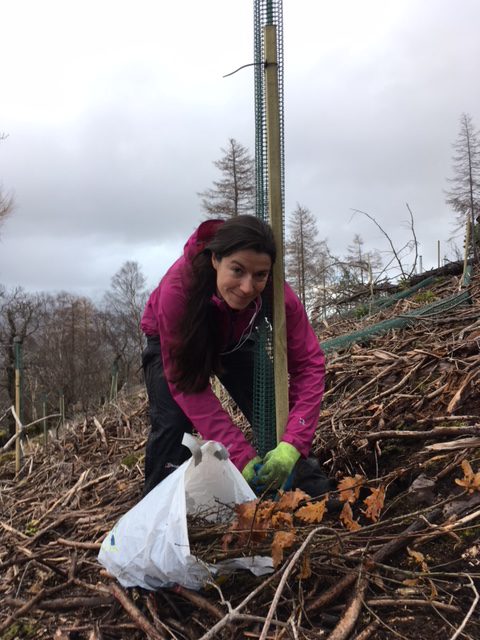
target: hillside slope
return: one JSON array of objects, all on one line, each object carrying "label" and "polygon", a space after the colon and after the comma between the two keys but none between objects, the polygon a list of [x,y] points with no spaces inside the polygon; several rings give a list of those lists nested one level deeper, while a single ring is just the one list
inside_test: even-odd
[{"label": "hillside slope", "polygon": [[[285,563],[268,579],[239,573],[196,594],[178,587],[153,593],[122,589],[103,572],[96,559],[101,540],[121,515],[139,500],[142,484],[143,452],[148,426],[147,404],[144,394],[121,400],[88,419],[71,423],[59,440],[51,441],[46,452],[35,440],[29,443],[24,475],[15,479],[13,460],[3,457],[0,468],[0,602],[0,640],[19,638],[94,639],[181,638],[348,638],[437,638],[480,637],[477,608],[480,553],[480,477],[477,473],[480,447],[480,275],[475,273],[470,284],[470,302],[354,345],[328,356],[327,390],[314,448],[327,473],[338,480],[344,492],[330,495],[330,505],[340,502],[352,508],[350,520],[332,506],[321,522],[295,523],[295,542],[285,550]],[[361,320],[340,319],[321,329],[321,341],[397,316],[458,291],[459,279],[454,276],[385,311]],[[226,552],[220,541],[228,526],[212,533],[200,522],[190,524],[197,554],[219,559]],[[241,552],[270,552],[267,538],[255,544],[252,537]]]}]

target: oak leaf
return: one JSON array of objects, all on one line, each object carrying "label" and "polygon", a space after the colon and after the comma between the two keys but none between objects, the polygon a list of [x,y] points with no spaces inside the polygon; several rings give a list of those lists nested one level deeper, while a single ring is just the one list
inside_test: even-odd
[{"label": "oak leaf", "polygon": [[402,581],[402,585],[403,584],[408,587],[414,587],[419,585],[419,581],[418,578],[413,579],[409,578],[406,579]]},{"label": "oak leaf", "polygon": [[344,506],[339,516],[340,520],[349,531],[356,531],[362,528],[357,520],[353,520],[353,515],[351,507],[348,501],[344,505]]},{"label": "oak leaf", "polygon": [[310,555],[307,553],[305,553],[302,558],[300,572],[299,570],[298,576],[300,580],[304,580],[310,578],[312,574],[311,564],[310,559]]},{"label": "oak leaf", "polygon": [[467,460],[463,460],[461,464],[464,474],[464,478],[460,479],[455,479],[455,482],[459,485],[465,487],[469,493],[473,493],[475,490],[480,491],[480,472],[474,473],[470,464]]},{"label": "oak leaf", "polygon": [[363,500],[364,504],[368,507],[364,510],[361,511],[365,516],[374,522],[377,522],[382,509],[383,509],[385,498],[385,487],[381,486],[375,489],[370,488],[372,494]]},{"label": "oak leaf", "polygon": [[291,511],[295,510],[298,506],[300,502],[311,499],[309,495],[297,488],[295,491],[282,492],[279,499],[276,503],[276,510],[281,511]]},{"label": "oak leaf", "polygon": [[271,520],[273,528],[277,529],[284,528],[288,529],[293,527],[293,515],[284,511],[280,511],[273,514]]},{"label": "oak leaf", "polygon": [[260,501],[258,499],[251,501],[236,505],[235,509],[238,517],[231,524],[229,530],[224,536],[222,540],[224,550],[228,549],[229,545],[235,542],[237,546],[242,546],[252,542],[257,542],[265,539],[272,527],[271,520],[271,515],[275,508],[276,503],[272,501]]},{"label": "oak leaf", "polygon": [[[231,531],[223,535],[222,540],[222,549],[223,551],[227,551],[234,540],[234,533]],[[234,524],[231,525],[234,526]]]},{"label": "oak leaf", "polygon": [[420,566],[423,572],[428,572],[428,566],[425,560],[425,555],[420,552],[413,550],[408,547],[407,546],[407,550],[408,554],[412,559],[415,562]]},{"label": "oak leaf", "polygon": [[357,474],[353,477],[349,476],[344,477],[338,484],[339,496],[340,501],[345,502],[347,501],[353,504],[357,500],[359,496],[360,490],[366,479],[361,475]]},{"label": "oak leaf", "polygon": [[283,558],[283,550],[290,547],[294,544],[296,537],[295,529],[287,532],[283,531],[279,531],[275,532],[272,543],[272,558],[274,567],[276,567],[282,562]]},{"label": "oak leaf", "polygon": [[295,516],[304,522],[313,523],[317,523],[321,522],[325,513],[326,509],[326,504],[327,500],[325,499],[320,501],[308,504],[300,508],[295,512]]},{"label": "oak leaf", "polygon": [[237,519],[239,522],[243,522],[247,521],[251,522],[256,512],[258,505],[258,499],[254,500],[235,505],[235,510],[237,515]]},{"label": "oak leaf", "polygon": [[255,520],[259,522],[271,522],[272,513],[276,510],[276,503],[270,500],[266,500],[268,501],[263,501],[259,503],[255,516]]}]

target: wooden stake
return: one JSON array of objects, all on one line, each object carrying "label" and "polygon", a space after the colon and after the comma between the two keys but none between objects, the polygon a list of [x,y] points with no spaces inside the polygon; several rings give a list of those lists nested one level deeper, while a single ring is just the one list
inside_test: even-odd
[{"label": "wooden stake", "polygon": [[20,337],[14,337],[15,361],[15,411],[19,421],[16,421],[16,434],[17,438],[15,442],[15,471],[17,475],[20,471],[22,462],[22,453],[20,435],[20,425],[22,418],[22,402],[21,393],[22,389],[21,370],[21,346],[22,342]]},{"label": "wooden stake", "polygon": [[277,443],[281,440],[288,417],[288,385],[287,352],[284,285],[283,217],[281,183],[281,156],[280,123],[276,36],[276,25],[266,25],[264,29],[265,57],[265,91],[266,113],[268,184],[268,202],[270,223],[273,231],[277,248],[277,256],[273,271],[273,292],[274,362],[276,419]]}]

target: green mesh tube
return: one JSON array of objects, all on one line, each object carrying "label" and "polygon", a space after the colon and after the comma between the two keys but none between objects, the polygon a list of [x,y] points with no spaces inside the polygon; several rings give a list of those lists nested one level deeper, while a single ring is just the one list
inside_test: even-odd
[{"label": "green mesh tube", "polygon": [[[281,150],[281,177],[282,211],[284,207],[284,153],[283,96],[283,21],[281,0],[254,0],[254,47],[255,73],[255,165],[256,187],[256,216],[265,221],[269,221],[268,206],[268,191],[269,187],[267,156],[265,85],[264,66],[265,54],[263,29],[267,25],[276,25],[277,47]],[[276,446],[275,405],[275,385],[272,360],[273,354],[272,300],[266,292],[263,297],[264,318],[256,333],[257,339],[254,358],[253,420],[252,428],[258,453],[262,456]]]}]

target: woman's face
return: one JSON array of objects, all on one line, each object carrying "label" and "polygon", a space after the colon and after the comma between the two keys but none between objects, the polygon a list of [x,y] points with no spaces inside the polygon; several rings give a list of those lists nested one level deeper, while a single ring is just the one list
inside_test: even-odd
[{"label": "woman's face", "polygon": [[272,264],[270,256],[265,253],[260,253],[250,250],[241,250],[219,259],[212,255],[212,264],[217,274],[216,284],[217,288],[217,293],[227,304],[231,309],[240,310],[244,309],[264,291]]}]

